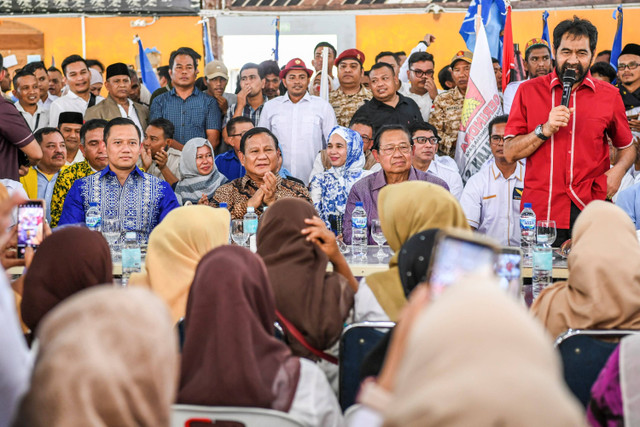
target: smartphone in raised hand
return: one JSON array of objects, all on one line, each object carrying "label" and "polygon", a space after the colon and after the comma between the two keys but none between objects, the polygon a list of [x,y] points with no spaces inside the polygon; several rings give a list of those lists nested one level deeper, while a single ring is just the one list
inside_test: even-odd
[{"label": "smartphone in raised hand", "polygon": [[43,239],[44,235],[45,210],[44,201],[40,200],[28,200],[18,206],[18,231],[17,252],[18,258],[23,258],[27,247],[32,247],[35,249],[39,246]]}]

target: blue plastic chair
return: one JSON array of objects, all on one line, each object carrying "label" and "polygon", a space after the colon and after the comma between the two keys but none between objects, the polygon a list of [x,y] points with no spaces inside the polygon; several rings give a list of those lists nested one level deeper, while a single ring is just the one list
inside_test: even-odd
[{"label": "blue plastic chair", "polygon": [[[627,335],[640,333],[640,331],[630,330],[574,330],[570,329],[557,337],[554,345],[560,352],[563,364],[564,379],[571,391],[586,409],[589,403],[592,387],[610,356],[617,346],[621,338]],[[603,339],[611,339],[616,341],[603,341]]]},{"label": "blue plastic chair", "polygon": [[360,385],[360,368],[365,357],[388,331],[396,325],[392,322],[365,322],[352,324],[345,328],[340,339],[339,366],[339,400],[343,411],[355,403],[355,399]]}]

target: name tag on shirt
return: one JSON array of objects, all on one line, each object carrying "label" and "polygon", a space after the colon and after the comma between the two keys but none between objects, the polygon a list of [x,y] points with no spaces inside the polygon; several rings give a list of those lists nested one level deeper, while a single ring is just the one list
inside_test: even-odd
[{"label": "name tag on shirt", "polygon": [[523,188],[514,187],[513,196],[513,200],[522,200]]}]

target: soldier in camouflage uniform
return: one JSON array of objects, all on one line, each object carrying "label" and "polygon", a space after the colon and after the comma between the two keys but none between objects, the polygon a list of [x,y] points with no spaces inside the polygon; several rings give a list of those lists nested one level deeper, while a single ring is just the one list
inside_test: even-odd
[{"label": "soldier in camouflage uniform", "polygon": [[340,82],[340,87],[330,93],[329,98],[329,102],[334,109],[338,125],[348,127],[351,119],[359,107],[363,105],[365,101],[372,99],[372,92],[365,87],[361,83],[363,72],[362,64],[364,63],[365,57],[363,53],[356,49],[348,49],[341,53],[336,60],[335,63],[338,69],[338,79]]},{"label": "soldier in camouflage uniform", "polygon": [[438,95],[434,101],[433,105],[433,109],[429,117],[429,123],[435,126],[442,139],[438,151],[438,155],[447,155],[454,158],[458,133],[460,126],[462,112],[469,75],[469,71],[472,58],[472,54],[467,51],[458,51],[452,59],[451,65],[453,78],[456,85],[453,89],[448,90]]}]

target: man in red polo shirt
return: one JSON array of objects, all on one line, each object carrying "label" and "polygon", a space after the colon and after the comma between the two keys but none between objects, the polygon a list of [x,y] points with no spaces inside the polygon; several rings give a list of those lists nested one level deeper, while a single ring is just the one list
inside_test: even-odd
[{"label": "man in red polo shirt", "polygon": [[[622,178],[635,159],[635,149],[621,98],[615,87],[591,77],[589,69],[597,44],[597,29],[588,21],[576,18],[561,22],[554,30],[554,50],[557,63],[554,72],[523,83],[516,94],[505,131],[505,156],[509,163],[527,157],[526,170],[522,203],[531,202],[538,220],[546,219],[555,220],[558,230],[556,242],[560,244],[570,237],[570,231],[578,214],[591,200],[604,200],[613,196],[619,188]],[[568,68],[576,71],[576,81],[573,85],[568,108],[562,105],[562,77]],[[607,135],[618,150],[618,162],[610,169]]]}]

